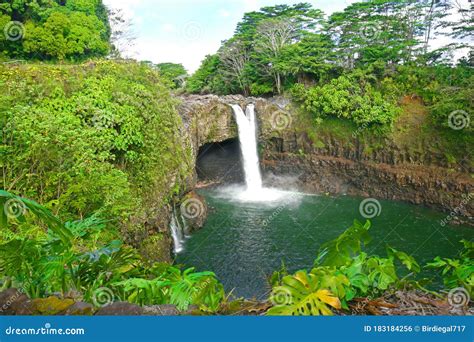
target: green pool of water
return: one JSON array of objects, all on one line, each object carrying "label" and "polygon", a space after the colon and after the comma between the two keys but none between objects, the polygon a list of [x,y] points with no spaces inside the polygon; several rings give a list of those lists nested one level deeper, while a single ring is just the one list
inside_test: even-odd
[{"label": "green pool of water", "polygon": [[[247,203],[234,200],[232,196],[225,195],[225,191],[205,189],[201,191],[211,209],[206,225],[186,240],[185,248],[176,258],[177,263],[195,267],[199,270],[213,270],[228,291],[233,290],[235,295],[250,298],[265,298],[268,294],[267,277],[275,270],[279,270],[283,261],[290,272],[311,267],[321,244],[335,238],[351,225],[354,219],[365,220],[360,213],[359,206],[364,199],[351,197],[303,196],[286,195],[279,201],[272,203]],[[372,219],[371,235],[373,239],[366,250],[384,256],[387,245],[411,254],[422,264],[426,263],[436,256],[449,257],[457,256],[462,248],[460,239],[474,240],[474,229],[464,226],[441,226],[441,221],[447,215],[426,208],[393,201],[379,201],[381,208],[379,215]],[[424,276],[433,276],[425,272]]]}]

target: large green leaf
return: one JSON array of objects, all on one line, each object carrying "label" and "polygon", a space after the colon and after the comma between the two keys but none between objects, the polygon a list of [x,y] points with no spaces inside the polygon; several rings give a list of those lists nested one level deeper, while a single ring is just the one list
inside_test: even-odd
[{"label": "large green leaf", "polygon": [[[306,271],[300,271],[293,275],[284,277],[282,281],[282,286],[278,286],[273,289],[271,299],[275,305],[267,311],[267,315],[286,315],[290,316],[301,315],[332,315],[332,312],[328,306],[338,309],[342,307],[339,299],[332,292],[327,289],[318,288],[319,283],[316,275],[307,273]],[[280,297],[284,294],[284,301],[282,302]]]},{"label": "large green leaf", "polygon": [[[70,230],[66,228],[64,224],[47,209],[36,202],[31,200],[14,195],[4,190],[0,190],[0,223],[2,227],[6,227],[12,220],[16,220],[20,222],[25,222],[25,216],[29,210],[34,215],[48,227],[59,238],[66,244],[70,244],[73,237],[73,235]],[[23,206],[25,210],[20,211],[15,217],[7,216],[8,210],[5,206],[10,201],[14,201],[18,206]]]},{"label": "large green leaf", "polygon": [[386,258],[372,257],[367,260],[367,267],[369,272],[368,277],[372,287],[376,288],[380,290],[388,290],[389,286],[395,283],[398,279],[396,272],[395,266],[392,259]]},{"label": "large green leaf", "polygon": [[326,266],[343,266],[349,264],[355,256],[361,252],[361,246],[369,243],[371,239],[368,231],[372,225],[368,220],[365,224],[361,224],[359,221],[355,220],[352,226],[348,229],[336,239],[322,245],[316,260],[315,262],[315,266],[319,265]]},{"label": "large green leaf", "polygon": [[390,259],[391,258],[397,258],[408,270],[416,273],[420,272],[421,268],[420,266],[415,259],[415,258],[403,252],[390,247],[387,247],[387,253]]}]

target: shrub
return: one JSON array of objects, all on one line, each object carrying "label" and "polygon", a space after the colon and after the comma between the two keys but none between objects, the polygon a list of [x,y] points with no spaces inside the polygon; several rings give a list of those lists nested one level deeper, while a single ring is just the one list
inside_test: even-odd
[{"label": "shrub", "polygon": [[110,29],[108,21],[107,11],[101,0],[33,1],[18,0],[0,4],[0,28],[3,32],[4,28],[10,32],[11,39],[2,34],[0,38],[0,50],[9,57],[14,58],[60,60],[83,60],[88,58],[107,55],[110,49]]},{"label": "shrub", "polygon": [[96,217],[64,223],[44,207],[33,201],[18,197],[4,191],[0,191],[0,228],[13,230],[21,224],[38,229],[45,227],[48,234],[36,239],[26,236],[18,235],[0,244],[0,279],[3,283],[3,288],[14,287],[20,288],[32,298],[42,297],[58,292],[65,296],[73,294],[95,304],[99,301],[101,294],[106,290],[110,301],[121,300],[143,305],[150,304],[175,304],[181,310],[185,310],[191,305],[198,305],[201,310],[212,313],[217,311],[224,296],[223,287],[212,272],[196,272],[192,269],[182,270],[167,264],[150,263],[142,259],[133,248],[125,245],[119,240],[104,243],[98,238],[105,227],[104,221]]},{"label": "shrub", "polygon": [[297,272],[293,275],[287,275],[279,280],[277,276],[272,277],[275,281],[270,299],[274,305],[266,314],[271,315],[332,315],[331,307],[338,309],[348,309],[348,302],[357,297],[376,297],[391,288],[400,287],[403,283],[397,273],[396,261],[400,262],[407,270],[413,273],[418,273],[420,268],[416,261],[410,256],[405,253],[388,247],[386,258],[364,253],[362,249],[370,240],[368,233],[370,226],[370,221],[363,224],[355,221],[353,225],[337,238],[323,245],[315,261],[314,267],[309,273],[305,270]]},{"label": "shrub", "polygon": [[62,66],[28,65],[20,67],[0,67],[0,86],[3,96],[1,101],[3,144],[1,150],[2,158],[3,188],[39,201],[67,220],[89,216],[98,211],[107,219],[126,220],[132,213],[137,215],[151,205],[160,205],[172,195],[174,185],[169,180],[176,176],[177,183],[188,174],[188,154],[179,133],[181,120],[175,108],[177,103],[170,97],[168,89],[161,82],[158,72],[146,66],[135,63],[119,63],[108,61],[98,61],[78,66]]},{"label": "shrub", "polygon": [[306,88],[302,85],[298,85],[293,88],[291,92],[293,96],[297,101],[302,103],[303,108],[313,114],[315,120],[331,116],[346,119],[352,121],[360,126],[367,125],[376,125],[390,127],[399,112],[399,108],[391,101],[386,100],[382,94],[374,89],[372,85],[368,82],[364,83],[349,76],[341,76],[325,85]]}]

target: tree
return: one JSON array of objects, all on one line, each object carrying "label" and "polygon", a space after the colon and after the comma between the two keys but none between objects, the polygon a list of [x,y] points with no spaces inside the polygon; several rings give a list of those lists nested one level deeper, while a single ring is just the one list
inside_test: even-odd
[{"label": "tree", "polygon": [[278,68],[275,68],[275,66],[281,56],[281,53],[285,47],[289,46],[292,42],[297,41],[299,32],[295,24],[284,19],[268,19],[261,22],[257,29],[257,36],[255,44],[255,51],[259,59],[263,61],[265,69],[274,77],[277,93],[281,95],[282,89],[282,75]]},{"label": "tree", "polygon": [[112,47],[111,52],[111,57],[126,57],[130,55],[132,50],[136,43],[136,35],[133,29],[133,24],[131,20],[125,17],[124,12],[120,9],[109,9],[108,14],[110,22],[111,30],[111,35],[110,39]]},{"label": "tree", "polygon": [[250,92],[248,81],[246,78],[245,69],[250,60],[250,53],[245,43],[241,40],[234,38],[224,43],[219,51],[218,55],[225,71],[228,77],[236,79],[239,84],[240,88],[243,92],[245,96],[248,96]]},{"label": "tree", "polygon": [[188,75],[187,71],[182,64],[170,63],[161,63],[156,65],[157,68],[160,73],[160,75],[164,77],[170,84],[172,88],[179,88],[183,86]]},{"label": "tree", "polygon": [[110,47],[110,30],[107,11],[101,0],[17,0],[0,4],[0,20],[4,33],[0,37],[0,49],[7,57],[14,58],[59,60],[67,59],[74,60],[80,60],[92,57],[108,55]]},{"label": "tree", "polygon": [[207,55],[203,61],[200,67],[188,80],[186,84],[186,90],[191,93],[204,93],[226,94],[234,91],[238,91],[238,88],[231,88],[228,83],[224,80],[222,67],[222,63],[217,55]]},{"label": "tree", "polygon": [[441,24],[441,19],[445,17],[449,9],[449,4],[447,1],[443,1],[431,0],[429,3],[428,11],[425,17],[424,26],[424,33],[425,31],[424,40],[424,53],[427,55],[431,39],[436,30]]},{"label": "tree", "polygon": [[[313,9],[309,3],[302,3],[291,6],[287,5],[280,5],[262,8],[258,11],[246,13],[242,21],[238,23],[234,36],[223,43],[218,53],[212,60],[213,68],[210,59],[206,59],[201,67],[189,81],[191,85],[187,89],[193,89],[193,92],[200,92],[193,87],[201,83],[200,91],[206,92],[217,87],[221,91],[235,91],[245,94],[263,94],[274,88],[277,93],[282,93],[285,72],[276,66],[283,64],[280,60],[283,56],[284,49],[290,45],[298,43],[307,32],[312,32],[321,27],[323,14],[319,9]],[[209,74],[212,68],[215,75]],[[214,82],[213,86],[208,82]]]},{"label": "tree", "polygon": [[315,81],[322,81],[323,77],[331,71],[335,74],[337,68],[335,63],[336,57],[334,54],[334,45],[328,35],[322,34],[306,33],[301,41],[295,44],[289,45],[282,50],[280,57],[274,67],[287,77],[295,76],[298,83],[305,83]]},{"label": "tree", "polygon": [[405,63],[411,61],[418,52],[423,32],[423,18],[422,11],[426,3],[417,1],[404,1],[379,0],[352,4],[342,12],[335,13],[329,17],[327,29],[332,39],[336,44],[337,53],[343,56],[343,67],[353,69],[358,64],[369,64],[382,59],[389,64]]}]

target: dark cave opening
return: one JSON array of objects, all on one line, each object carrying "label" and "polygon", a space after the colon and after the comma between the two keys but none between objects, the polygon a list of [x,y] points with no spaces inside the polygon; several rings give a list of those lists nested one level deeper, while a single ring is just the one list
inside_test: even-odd
[{"label": "dark cave opening", "polygon": [[230,139],[220,142],[209,143],[200,147],[197,159],[196,166],[197,175],[199,181],[209,182],[230,183],[240,183],[244,182],[244,176],[239,141],[236,137],[235,139]]}]

